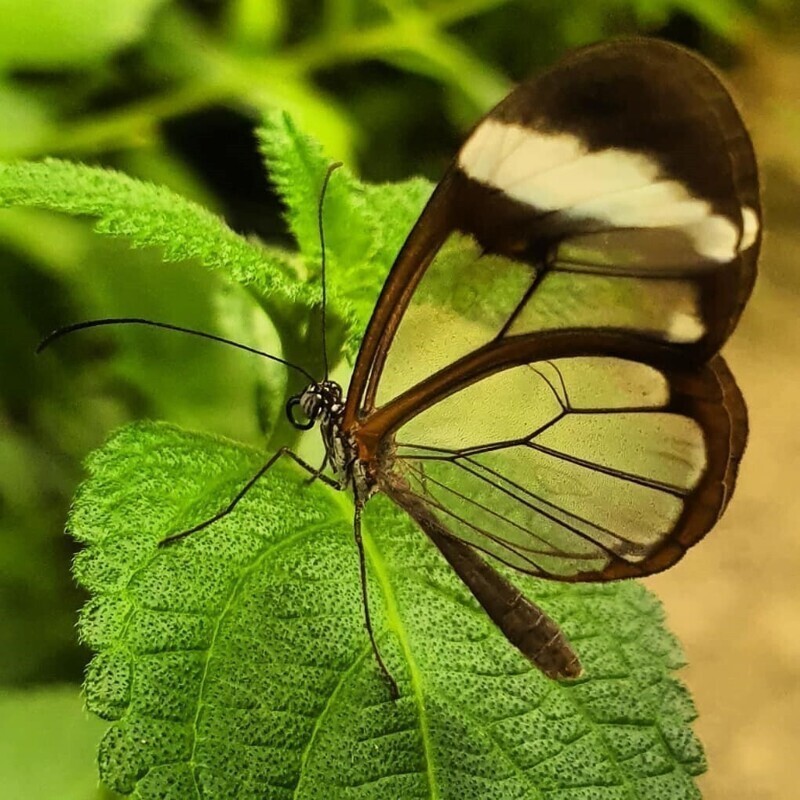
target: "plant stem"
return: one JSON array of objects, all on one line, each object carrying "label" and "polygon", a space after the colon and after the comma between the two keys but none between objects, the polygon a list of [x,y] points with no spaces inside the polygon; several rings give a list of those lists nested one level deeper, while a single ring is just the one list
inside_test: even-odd
[{"label": "plant stem", "polygon": [[126,148],[157,135],[159,125],[166,120],[214,103],[244,101],[266,80],[279,80],[282,75],[304,83],[315,70],[339,64],[376,58],[393,62],[401,57],[419,62],[419,71],[455,85],[481,110],[494,101],[506,87],[503,78],[473,56],[468,50],[438,29],[506,4],[513,0],[457,0],[436,5],[426,13],[400,13],[396,2],[388,4],[395,16],[392,21],[366,28],[337,31],[335,35],[324,35],[269,57],[249,58],[227,51],[208,41],[208,49],[215,50],[219,70],[216,79],[200,78],[156,96],[66,126],[3,154],[7,158],[29,158],[66,152],[77,155],[87,155],[117,148]]}]

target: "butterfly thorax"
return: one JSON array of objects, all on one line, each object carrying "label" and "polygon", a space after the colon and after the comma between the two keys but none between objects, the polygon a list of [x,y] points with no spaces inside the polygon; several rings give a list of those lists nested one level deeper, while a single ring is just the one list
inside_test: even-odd
[{"label": "butterfly thorax", "polygon": [[[311,384],[301,393],[291,398],[287,405],[287,414],[292,424],[300,429],[310,429],[315,423],[319,424],[327,461],[342,489],[352,487],[357,502],[364,503],[376,490],[375,481],[369,476],[364,464],[358,456],[358,449],[354,437],[345,430],[343,420],[345,406],[341,386],[333,381],[325,380]],[[298,420],[293,414],[295,406],[299,406],[305,417],[305,421]]]}]

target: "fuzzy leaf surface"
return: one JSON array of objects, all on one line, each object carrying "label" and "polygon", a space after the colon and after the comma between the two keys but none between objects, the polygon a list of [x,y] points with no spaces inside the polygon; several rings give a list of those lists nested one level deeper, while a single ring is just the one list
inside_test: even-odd
[{"label": "fuzzy leaf surface", "polygon": [[142,798],[500,798],[562,800],[673,800],[699,797],[692,778],[705,768],[701,748],[691,731],[693,704],[672,672],[683,664],[679,648],[664,628],[659,604],[637,583],[567,586],[513,576],[522,589],[563,625],[585,664],[586,677],[571,683],[551,682],[528,664],[502,637],[421,532],[383,497],[369,502],[365,523],[371,607],[380,648],[400,686],[401,698],[393,704],[377,669],[364,630],[349,498],[318,484],[307,486],[299,468],[279,462],[226,519],[164,550],[156,546],[161,539],[205,519],[225,504],[265,460],[265,454],[225,440],[148,422],[124,428],[89,459],[90,476],[75,501],[68,530],[84,547],[75,564],[76,577],[93,595],[81,618],[81,637],[96,651],[85,686],[88,707],[112,723],[100,748],[101,779],[114,790]]},{"label": "fuzzy leaf surface", "polygon": [[[349,333],[345,345],[348,356],[354,357],[379,293],[396,255],[421,212],[432,190],[431,183],[422,179],[413,179],[396,184],[372,185],[359,182],[345,167],[336,171],[330,180],[323,207],[323,219],[327,261],[327,279],[330,292],[345,310]],[[319,144],[299,131],[285,113],[268,114],[258,132],[261,151],[271,178],[284,203],[286,220],[295,238],[310,275],[319,276],[321,256],[318,212],[321,188],[326,171],[331,163]]]},{"label": "fuzzy leaf surface", "polygon": [[217,216],[193,202],[162,187],[132,178],[116,171],[53,159],[38,162],[0,163],[0,206],[32,207],[97,218],[95,228],[98,233],[128,240],[133,247],[153,246],[161,248],[163,261],[196,260],[236,281],[251,287],[259,293],[311,304],[314,293],[298,282],[289,254],[275,249],[259,247],[233,231]]}]

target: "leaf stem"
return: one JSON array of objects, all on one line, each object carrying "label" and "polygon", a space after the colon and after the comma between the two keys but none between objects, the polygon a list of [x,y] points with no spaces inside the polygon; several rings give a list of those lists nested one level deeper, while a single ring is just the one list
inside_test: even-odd
[{"label": "leaf stem", "polygon": [[45,154],[52,155],[65,152],[80,155],[116,148],[121,149],[155,136],[158,125],[165,120],[194,110],[198,108],[236,96],[237,91],[234,85],[221,82],[198,81],[106,113],[86,118],[82,122],[64,126],[42,138],[5,152],[4,157],[21,158],[31,158]]},{"label": "leaf stem", "polygon": [[441,80],[451,82],[477,105],[484,107],[495,99],[506,87],[502,78],[470,53],[463,45],[455,43],[440,28],[507,4],[512,0],[460,0],[438,4],[426,14],[397,15],[390,21],[363,28],[330,31],[309,42],[288,48],[276,55],[255,58],[225,50],[212,41],[207,41],[206,58],[211,50],[218,69],[216,77],[199,76],[179,87],[111,111],[86,118],[72,125],[61,126],[55,131],[4,153],[4,157],[25,158],[68,152],[79,155],[86,155],[114,148],[125,148],[154,136],[163,121],[214,103],[244,101],[267,80],[277,81],[282,74],[301,83],[310,81],[309,74],[321,68],[373,58],[393,61],[401,55],[412,56],[428,68],[423,70]]}]

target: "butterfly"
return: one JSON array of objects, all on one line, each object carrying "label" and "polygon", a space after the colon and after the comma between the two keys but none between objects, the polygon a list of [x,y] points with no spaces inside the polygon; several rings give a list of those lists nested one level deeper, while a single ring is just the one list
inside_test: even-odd
[{"label": "butterfly", "polygon": [[746,407],[719,350],[738,322],[754,282],[761,230],[757,169],[750,138],[727,90],[708,64],[682,48],[655,39],[610,41],[574,52],[545,73],[519,86],[475,126],[431,198],[394,262],[367,328],[346,396],[333,381],[314,382],[288,402],[289,417],[301,428],[318,422],[337,486],[354,492],[357,540],[362,507],[374,493],[383,492],[417,522],[512,644],[551,678],[579,676],[580,660],[559,627],[484,558],[484,554],[528,575],[562,581],[605,581],[649,575],[672,566],[714,526],[731,498],[747,435]]},{"label": "butterfly", "polygon": [[166,545],[225,516],[278,459],[288,454],[323,482],[353,494],[366,626],[379,665],[395,698],[398,687],[380,656],[369,615],[361,511],[372,496],[384,492],[424,531],[510,643],[548,676],[561,680],[581,675],[580,659],[560,628],[493,565],[498,562],[528,575],[565,582],[606,581],[645,576],[671,567],[714,526],[730,500],[748,434],[745,401],[719,351],[737,323],[754,284],[762,228],[757,167],[749,136],[727,89],[706,62],[680,47],[654,39],[608,41],[573,52],[547,71],[517,87],[473,128],[399,252],[369,321],[346,394],[327,374],[321,381],[294,364],[311,382],[285,406],[290,421],[300,430],[319,425],[325,452],[323,468],[315,469],[285,448],[275,454],[222,512],[192,529],[167,538]]}]

